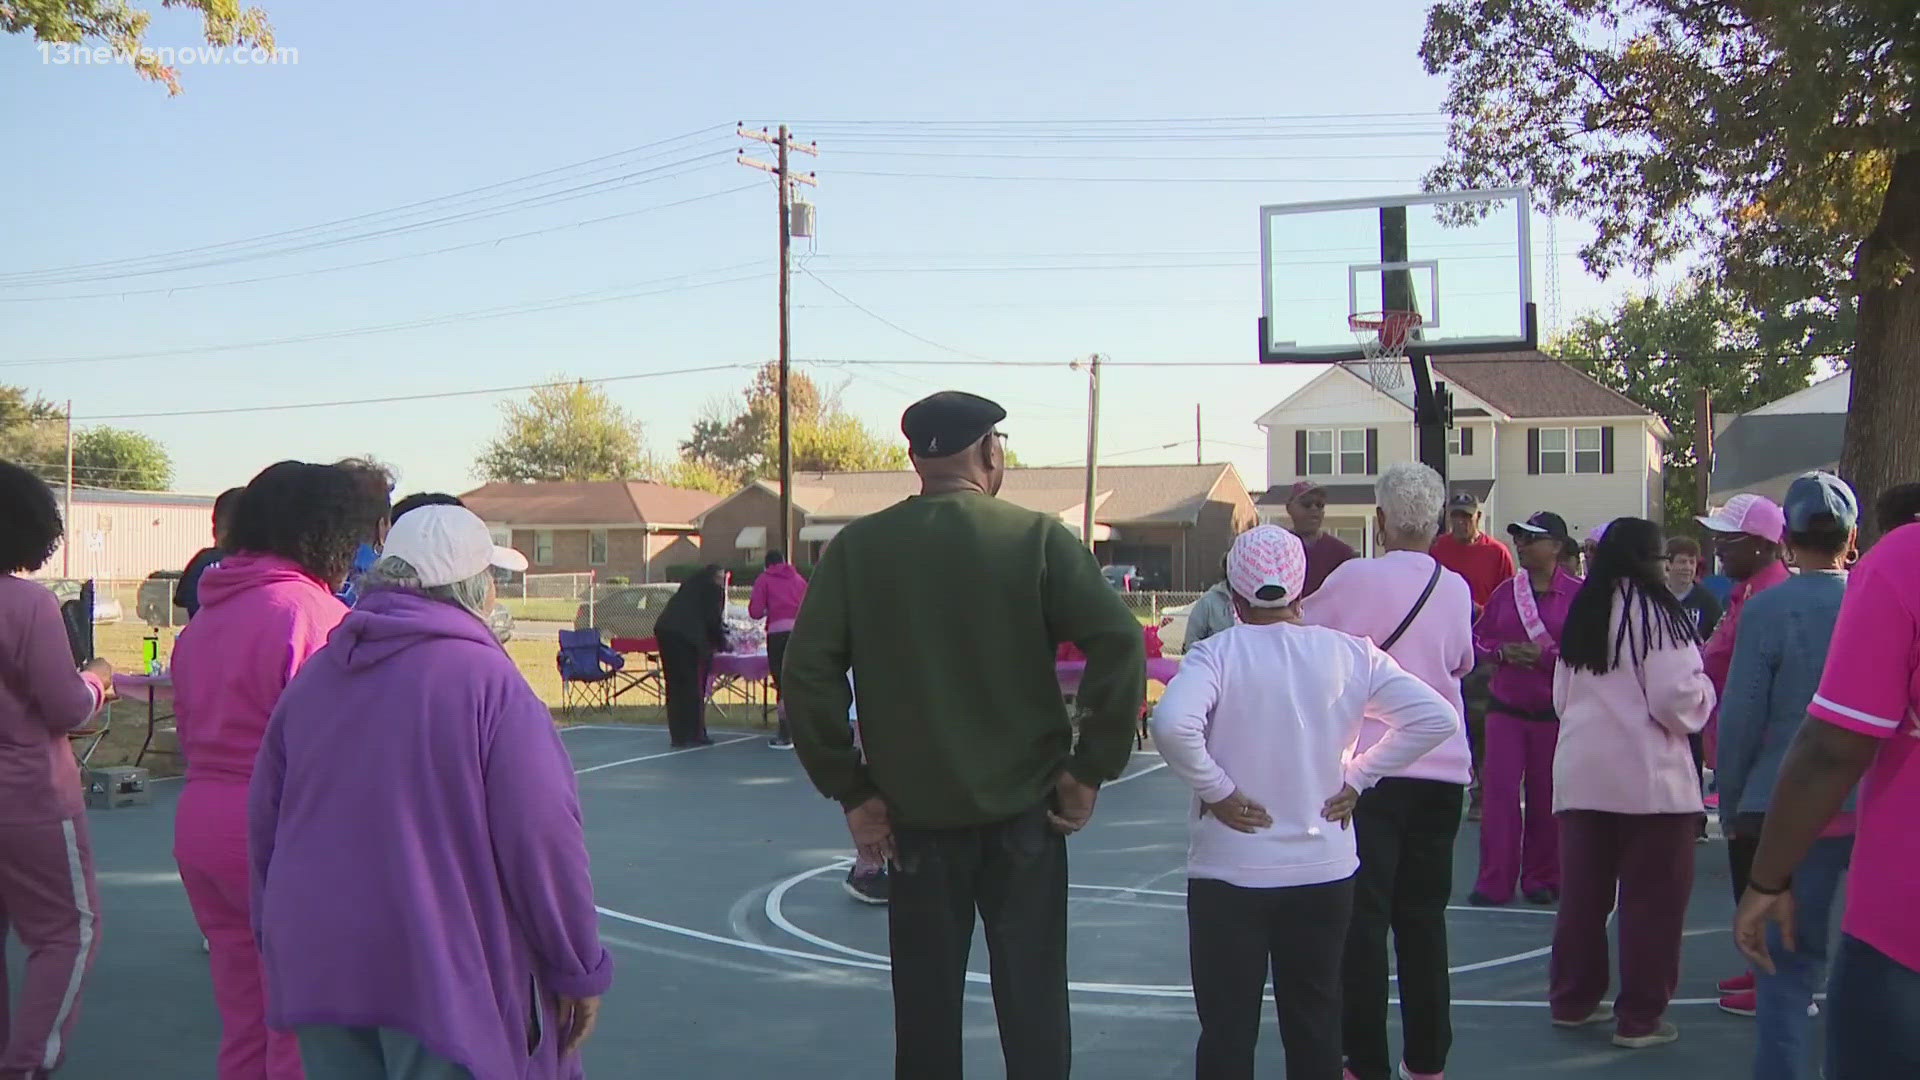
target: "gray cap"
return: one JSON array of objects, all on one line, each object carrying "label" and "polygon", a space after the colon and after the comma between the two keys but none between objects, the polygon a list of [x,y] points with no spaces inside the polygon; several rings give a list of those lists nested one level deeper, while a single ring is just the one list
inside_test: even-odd
[{"label": "gray cap", "polygon": [[1831,515],[1841,529],[1851,529],[1857,525],[1859,513],[1857,498],[1851,487],[1834,474],[1816,471],[1805,474],[1793,481],[1786,493],[1782,504],[1789,532],[1805,532],[1811,527],[1814,517],[1822,514]]}]

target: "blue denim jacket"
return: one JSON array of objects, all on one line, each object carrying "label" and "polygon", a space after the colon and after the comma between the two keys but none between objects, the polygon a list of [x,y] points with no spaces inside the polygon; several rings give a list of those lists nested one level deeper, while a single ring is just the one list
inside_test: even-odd
[{"label": "blue denim jacket", "polygon": [[[1741,615],[1736,645],[1721,703],[1716,777],[1723,813],[1762,813],[1767,810],[1786,752],[1797,733],[1820,682],[1848,578],[1844,571],[1799,572],[1778,586],[1752,596]],[[1851,794],[1845,809],[1854,809]]]}]

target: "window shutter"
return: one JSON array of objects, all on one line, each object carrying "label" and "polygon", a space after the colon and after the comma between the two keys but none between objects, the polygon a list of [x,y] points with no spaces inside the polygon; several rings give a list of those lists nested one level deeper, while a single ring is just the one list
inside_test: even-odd
[{"label": "window shutter", "polygon": [[1374,428],[1367,428],[1365,438],[1365,454],[1366,474],[1371,475],[1377,475],[1379,471],[1378,464],[1378,430]]},{"label": "window shutter", "polygon": [[1610,426],[1600,428],[1601,472],[1607,474],[1614,473],[1615,467],[1614,428]]},{"label": "window shutter", "polygon": [[1473,430],[1470,426],[1463,426],[1459,427],[1459,443],[1461,456],[1471,456],[1473,452],[1473,442],[1472,438]]},{"label": "window shutter", "polygon": [[1527,474],[1532,475],[1540,475],[1540,433],[1538,428],[1528,428],[1527,433],[1526,447],[1527,459]]},{"label": "window shutter", "polygon": [[1307,433],[1305,429],[1296,429],[1294,441],[1295,463],[1295,477],[1303,478],[1308,475],[1307,448]]}]

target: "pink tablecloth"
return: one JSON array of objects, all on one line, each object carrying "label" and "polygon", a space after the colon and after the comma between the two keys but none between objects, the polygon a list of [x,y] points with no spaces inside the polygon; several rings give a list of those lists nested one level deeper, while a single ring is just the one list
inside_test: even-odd
[{"label": "pink tablecloth", "polygon": [[149,675],[116,672],[113,677],[114,688],[121,699],[145,703],[155,699],[170,700],[173,695],[173,683],[169,674]]},{"label": "pink tablecloth", "polygon": [[[1088,663],[1083,661],[1060,661],[1055,664],[1057,677],[1064,693],[1076,693]],[[1169,682],[1179,670],[1180,659],[1176,657],[1158,657],[1147,659],[1148,680],[1164,683]]]},{"label": "pink tablecloth", "polygon": [[711,659],[710,674],[713,678],[730,677],[752,682],[764,682],[770,679],[770,663],[768,654],[762,651],[753,653],[717,653]]}]

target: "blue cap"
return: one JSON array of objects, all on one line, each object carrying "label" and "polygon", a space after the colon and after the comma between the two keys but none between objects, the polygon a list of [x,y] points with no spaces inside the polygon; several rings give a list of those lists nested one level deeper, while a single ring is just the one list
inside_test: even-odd
[{"label": "blue cap", "polygon": [[1810,528],[1813,517],[1822,514],[1831,515],[1842,529],[1851,529],[1857,525],[1859,510],[1855,493],[1844,481],[1830,473],[1817,471],[1805,474],[1793,481],[1784,497],[1783,506],[1789,532],[1805,532]]}]

